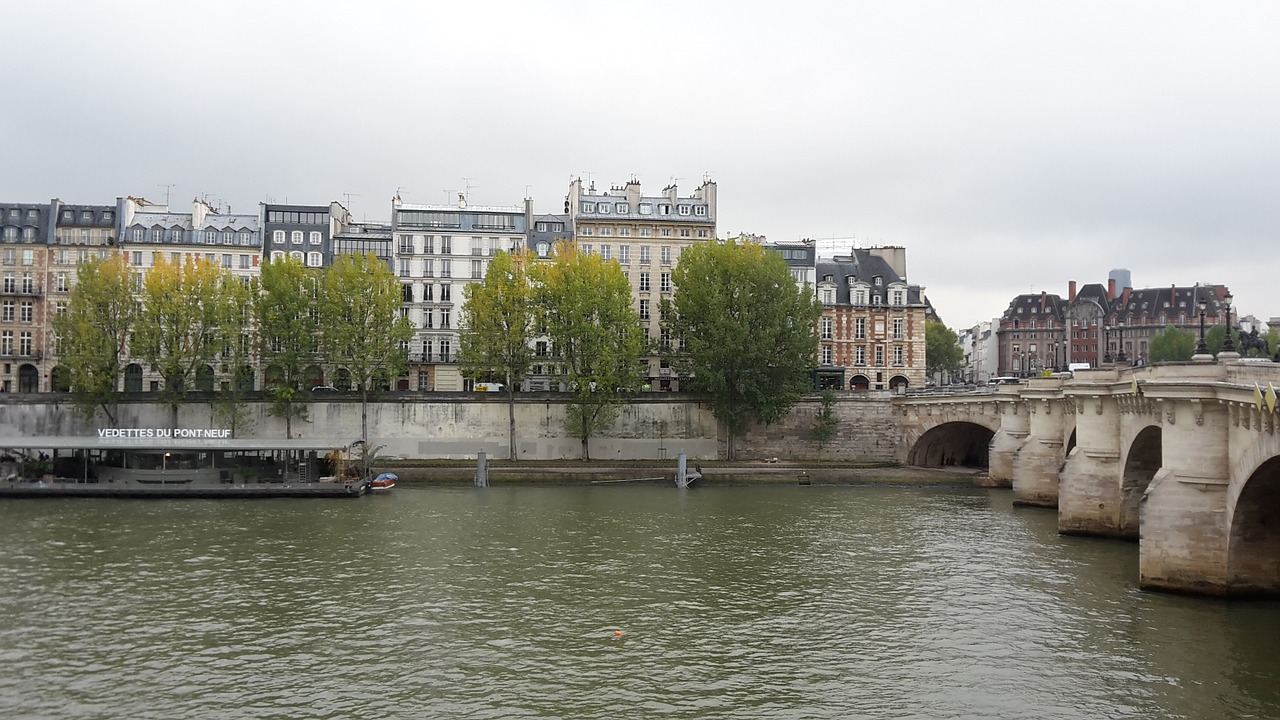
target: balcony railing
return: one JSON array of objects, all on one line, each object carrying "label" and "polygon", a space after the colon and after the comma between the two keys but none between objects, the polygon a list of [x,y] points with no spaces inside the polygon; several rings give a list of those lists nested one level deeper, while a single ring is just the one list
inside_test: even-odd
[{"label": "balcony railing", "polygon": [[408,354],[408,361],[415,363],[454,364],[458,362],[456,354],[434,353],[414,353],[412,352]]},{"label": "balcony railing", "polygon": [[40,296],[44,294],[44,290],[42,286],[34,285],[30,286],[14,285],[0,285],[0,295]]}]

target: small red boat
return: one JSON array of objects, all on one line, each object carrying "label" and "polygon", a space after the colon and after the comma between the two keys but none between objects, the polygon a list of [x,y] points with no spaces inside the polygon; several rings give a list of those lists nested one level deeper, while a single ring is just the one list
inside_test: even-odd
[{"label": "small red boat", "polygon": [[389,490],[395,487],[398,477],[395,473],[380,473],[370,482],[370,489],[373,491],[384,491]]}]

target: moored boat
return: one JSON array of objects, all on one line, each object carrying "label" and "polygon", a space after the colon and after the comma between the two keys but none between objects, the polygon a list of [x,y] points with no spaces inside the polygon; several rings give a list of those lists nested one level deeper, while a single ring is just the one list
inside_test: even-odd
[{"label": "moored boat", "polygon": [[386,491],[395,487],[398,477],[395,473],[385,472],[379,474],[371,481],[370,486],[371,490],[376,491]]}]

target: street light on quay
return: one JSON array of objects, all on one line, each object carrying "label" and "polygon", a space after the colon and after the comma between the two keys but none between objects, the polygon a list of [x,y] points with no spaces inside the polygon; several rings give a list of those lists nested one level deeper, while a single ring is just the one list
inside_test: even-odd
[{"label": "street light on quay", "polygon": [[1195,351],[1195,355],[1208,355],[1209,351],[1205,339],[1205,319],[1207,307],[1207,300],[1202,298],[1198,301],[1199,319],[1199,341]]},{"label": "street light on quay", "polygon": [[1235,346],[1231,336],[1231,305],[1233,298],[1229,291],[1227,292],[1223,299],[1226,317],[1225,332],[1224,340],[1222,346],[1222,352],[1235,352]]},{"label": "street light on quay", "polygon": [[1112,326],[1104,325],[1104,346],[1105,350],[1103,359],[1103,363],[1108,364],[1112,363],[1112,358],[1109,335]]},{"label": "street light on quay", "polygon": [[1117,324],[1118,338],[1118,352],[1116,357],[1116,361],[1122,364],[1127,362],[1126,353],[1125,355],[1123,338],[1124,322],[1120,320]]}]

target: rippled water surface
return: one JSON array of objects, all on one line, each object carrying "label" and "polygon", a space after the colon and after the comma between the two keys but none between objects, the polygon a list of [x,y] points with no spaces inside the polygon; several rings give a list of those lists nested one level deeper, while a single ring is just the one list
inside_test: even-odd
[{"label": "rippled water surface", "polygon": [[352,500],[173,501],[29,500],[0,502],[0,716],[8,718],[860,718],[1280,718],[1280,604],[1235,604],[1138,592],[1136,545],[1059,537],[1052,511],[1012,508],[1006,491],[900,487],[660,488],[606,487],[397,488],[392,495]]}]

